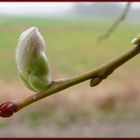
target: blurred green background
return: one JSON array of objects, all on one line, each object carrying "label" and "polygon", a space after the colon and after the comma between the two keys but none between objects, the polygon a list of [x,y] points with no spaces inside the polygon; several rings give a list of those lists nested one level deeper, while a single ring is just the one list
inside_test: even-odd
[{"label": "blurred green background", "polygon": [[[0,137],[130,137],[136,137],[140,136],[139,120],[140,114],[140,98],[139,94],[140,90],[139,84],[140,80],[139,63],[140,63],[139,56],[137,56],[125,64],[118,69],[106,80],[96,87],[91,88],[88,81],[60,92],[56,94],[41,100],[25,108],[10,118],[0,119]],[[114,20],[110,19],[80,18],[75,17],[67,18],[61,17],[57,18],[49,17],[13,16],[0,16],[0,88],[1,86],[0,95],[0,102],[9,101],[24,98],[33,94],[35,94],[25,87],[18,77],[15,61],[15,53],[18,40],[21,33],[32,26],[36,26],[45,39],[46,45],[46,49],[52,73],[54,79],[66,78],[80,74],[92,69],[112,59],[131,47],[131,40],[136,36],[139,31],[139,22],[135,22],[128,20],[122,22],[111,36],[111,37],[103,42],[98,42],[97,40],[98,36],[104,33]]]}]

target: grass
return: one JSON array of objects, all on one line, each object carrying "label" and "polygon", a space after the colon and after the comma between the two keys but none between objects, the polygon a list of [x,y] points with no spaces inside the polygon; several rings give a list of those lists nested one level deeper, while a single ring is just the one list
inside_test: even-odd
[{"label": "grass", "polygon": [[[0,75],[1,79],[17,79],[17,75],[15,61],[15,50],[19,36],[23,31],[32,26],[38,26],[39,30],[45,39],[47,45],[46,50],[48,56],[52,71],[54,75],[66,75],[71,76],[88,70],[113,58],[130,47],[130,42],[133,37],[139,32],[137,30],[139,25],[135,24],[125,23],[121,24],[109,40],[106,41],[102,44],[97,44],[96,40],[98,36],[103,33],[106,29],[112,22],[111,21],[107,21],[88,19],[59,19],[47,18],[25,17],[0,17],[0,66],[1,66]],[[125,65],[131,67],[133,62],[138,63],[138,58],[135,58],[132,63]]]}]

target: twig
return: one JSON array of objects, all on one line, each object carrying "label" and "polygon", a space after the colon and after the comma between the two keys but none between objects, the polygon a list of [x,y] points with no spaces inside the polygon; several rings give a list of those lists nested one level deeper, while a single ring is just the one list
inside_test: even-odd
[{"label": "twig", "polygon": [[100,35],[97,39],[98,41],[102,41],[110,37],[111,35],[122,21],[125,19],[131,6],[131,2],[128,2],[126,5],[126,6],[123,12],[122,13],[113,23],[107,30],[104,34]]},{"label": "twig", "polygon": [[[75,85],[90,79],[98,79],[97,78],[101,79],[99,83],[98,84],[109,75],[117,68],[121,65],[125,63],[127,61],[132,58],[140,52],[140,45],[137,45],[124,53],[115,59],[105,64],[100,66],[97,68],[93,70],[75,77],[68,79],[61,80],[55,81],[53,82],[51,86],[48,90],[41,93],[38,93],[34,95],[21,100],[15,102],[15,103],[17,107],[16,111],[18,111],[24,107],[29,105],[30,104],[55,93],[63,90],[67,88]],[[95,80],[95,85],[97,85],[96,83],[97,81]]]},{"label": "twig", "polygon": [[126,62],[130,59],[137,55],[139,52],[140,54],[140,35],[137,36],[137,37],[133,39],[132,43],[135,45],[127,51],[122,54],[116,58],[108,62],[103,65],[99,66],[99,67],[88,72],[72,78],[63,80],[53,81],[50,87],[46,91],[39,93],[33,95],[23,99],[11,102],[7,102],[0,105],[0,116],[3,117],[9,117],[13,115],[13,113],[18,111],[27,106],[41,99],[56,93],[70,87],[85,81],[91,79],[90,81],[90,85],[93,86],[95,86],[99,84],[102,80],[107,78],[113,71]]}]

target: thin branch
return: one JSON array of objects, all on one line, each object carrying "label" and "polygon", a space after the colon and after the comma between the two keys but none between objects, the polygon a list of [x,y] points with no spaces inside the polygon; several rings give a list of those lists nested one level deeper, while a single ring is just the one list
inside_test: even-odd
[{"label": "thin branch", "polygon": [[[16,106],[16,112],[25,107],[41,99],[58,92],[63,90],[67,88],[75,85],[90,79],[92,79],[92,85],[94,85],[94,83],[93,81],[95,80],[95,85],[99,84],[102,80],[106,78],[117,68],[139,53],[140,53],[140,45],[135,45],[135,47],[133,47],[118,57],[113,60],[108,62],[103,65],[99,66],[99,67],[86,73],[80,75],[69,79],[60,80],[56,81],[54,81],[49,89],[41,93],[37,93],[37,94],[31,96],[24,99],[19,100],[15,102]],[[101,80],[97,83],[96,84],[97,80],[95,79],[100,79]]]},{"label": "thin branch", "polygon": [[126,62],[130,59],[137,55],[139,52],[140,54],[140,34],[138,34],[132,41],[133,47],[119,56],[112,60],[102,65],[97,68],[83,74],[67,79],[53,81],[49,88],[49,89],[42,91],[44,92],[38,93],[20,100],[18,100],[11,102],[7,102],[0,104],[0,116],[3,117],[9,117],[13,115],[14,113],[31,104],[40,100],[41,99],[56,93],[70,87],[85,81],[88,80],[90,80],[90,86],[94,86],[98,85],[101,81],[107,78],[113,71]]},{"label": "thin branch", "polygon": [[110,37],[111,35],[122,21],[125,20],[126,17],[129,11],[131,6],[131,2],[128,2],[126,5],[126,6],[123,12],[122,13],[113,23],[107,30],[104,34],[100,35],[97,40],[100,41],[102,41]]}]

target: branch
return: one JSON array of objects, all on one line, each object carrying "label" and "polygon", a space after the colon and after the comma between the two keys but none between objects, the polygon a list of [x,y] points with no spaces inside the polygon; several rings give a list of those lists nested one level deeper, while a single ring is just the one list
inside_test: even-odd
[{"label": "branch", "polygon": [[125,19],[128,13],[131,6],[131,2],[128,2],[126,5],[126,6],[123,12],[122,13],[113,23],[107,30],[104,34],[99,36],[97,40],[100,41],[102,41],[110,37],[111,35],[122,21]]},{"label": "branch", "polygon": [[14,106],[16,106],[16,109],[12,109],[15,111],[13,112],[16,112],[29,105],[41,99],[56,93],[63,90],[67,88],[75,85],[90,79],[92,79],[92,86],[96,86],[97,85],[104,79],[105,79],[117,68],[139,53],[140,53],[140,44],[133,47],[113,60],[108,62],[103,65],[102,65],[95,69],[88,72],[72,78],[68,79],[61,80],[55,81],[52,84],[49,89],[41,93],[37,93],[37,94],[31,96],[24,99],[18,100],[13,102]]},{"label": "branch", "polygon": [[31,104],[41,99],[56,93],[70,87],[85,81],[91,79],[90,82],[90,86],[95,86],[99,84],[102,80],[107,78],[113,71],[126,62],[130,59],[137,55],[139,52],[140,54],[140,35],[137,36],[137,37],[132,40],[133,45],[134,43],[133,47],[116,58],[100,66],[99,67],[88,72],[74,77],[69,79],[65,79],[61,80],[53,81],[49,88],[46,91],[39,93],[36,94],[23,99],[11,102],[7,102],[0,105],[0,116],[3,117],[9,117],[13,115],[14,113]]}]

